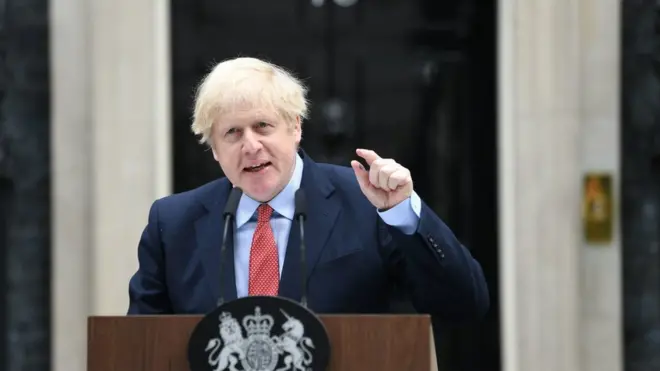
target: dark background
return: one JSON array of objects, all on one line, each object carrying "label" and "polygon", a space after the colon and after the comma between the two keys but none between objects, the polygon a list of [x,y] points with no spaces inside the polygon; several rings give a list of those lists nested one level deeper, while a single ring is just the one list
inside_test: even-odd
[{"label": "dark background", "polygon": [[660,370],[660,167],[653,168],[650,160],[660,154],[660,2],[651,0],[623,0],[622,25],[622,176],[623,188],[622,192],[623,274],[624,343],[626,371],[643,371]]},{"label": "dark background", "polygon": [[[311,1],[285,0],[245,0],[238,2],[207,0],[172,0],[173,76],[174,187],[176,192],[191,189],[220,176],[221,172],[208,150],[197,143],[189,128],[195,88],[214,63],[238,56],[260,57],[286,67],[304,80],[310,89],[311,117],[303,126],[302,147],[317,161],[348,165],[358,147],[373,149],[382,156],[394,158],[411,170],[419,194],[448,224],[482,264],[491,290],[492,308],[484,324],[453,329],[449,324],[435,323],[439,357],[444,370],[499,370],[498,286],[497,277],[496,175],[495,18],[495,3],[469,0],[446,2],[414,0],[398,1],[358,1],[354,6],[343,8],[327,0],[322,8],[311,5]],[[397,311],[409,311],[412,307],[401,297],[393,297]]]},{"label": "dark background", "polygon": [[0,332],[0,370],[17,371],[50,370],[50,144],[48,17],[48,0],[0,0],[0,261],[3,265],[0,276]]}]

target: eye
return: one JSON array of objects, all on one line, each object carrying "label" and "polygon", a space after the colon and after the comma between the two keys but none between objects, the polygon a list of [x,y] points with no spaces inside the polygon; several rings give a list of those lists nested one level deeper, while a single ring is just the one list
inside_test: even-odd
[{"label": "eye", "polygon": [[260,128],[265,128],[269,126],[267,123],[263,122],[260,122],[256,125]]},{"label": "eye", "polygon": [[226,133],[226,135],[231,135],[237,132],[237,129],[236,128],[233,128],[229,129]]}]

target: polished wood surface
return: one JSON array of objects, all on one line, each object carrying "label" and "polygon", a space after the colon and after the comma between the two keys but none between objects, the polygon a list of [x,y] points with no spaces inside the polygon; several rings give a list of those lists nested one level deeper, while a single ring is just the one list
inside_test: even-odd
[{"label": "polished wood surface", "polygon": [[[327,329],[332,347],[329,370],[354,371],[376,370],[381,371],[395,370],[416,371],[426,371],[435,369],[432,334],[430,327],[430,317],[421,315],[327,315],[320,317]],[[196,324],[201,320],[201,316],[146,316],[104,317],[89,317],[88,324],[88,371],[189,371],[187,359],[187,346],[188,340]]]}]

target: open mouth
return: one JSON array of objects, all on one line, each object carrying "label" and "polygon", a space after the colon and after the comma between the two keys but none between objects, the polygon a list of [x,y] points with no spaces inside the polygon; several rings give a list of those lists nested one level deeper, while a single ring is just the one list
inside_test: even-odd
[{"label": "open mouth", "polygon": [[261,171],[265,169],[272,164],[270,163],[272,162],[266,162],[264,163],[244,168],[244,171],[254,173]]}]

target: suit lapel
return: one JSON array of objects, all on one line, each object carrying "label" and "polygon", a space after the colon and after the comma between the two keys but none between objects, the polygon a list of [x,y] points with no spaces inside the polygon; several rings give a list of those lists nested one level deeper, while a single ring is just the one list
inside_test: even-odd
[{"label": "suit lapel", "polygon": [[[221,258],[221,249],[224,226],[223,213],[231,185],[226,178],[222,178],[218,186],[211,189],[201,200],[208,212],[195,222],[197,241],[201,259],[205,269],[205,276],[215,307],[215,303],[222,293],[225,302],[236,299],[236,290],[234,268],[234,250],[233,246],[234,230],[228,231],[224,262]],[[230,228],[234,229],[235,223],[230,223]]]},{"label": "suit lapel", "polygon": [[[214,305],[222,292],[225,302],[237,299],[234,264],[234,247],[235,223],[230,224],[232,231],[228,231],[227,245],[223,262],[221,255],[222,236],[224,231],[224,222],[222,214],[232,185],[226,178],[222,178],[217,186],[210,189],[201,199],[208,212],[198,219],[195,225],[198,246],[205,271],[205,278],[211,294]],[[312,274],[327,243],[340,212],[340,205],[337,198],[333,197],[334,187],[323,171],[301,150],[304,163],[303,175],[301,185],[306,194],[308,215],[305,225],[306,263],[307,281]],[[282,275],[279,295],[299,301],[301,297],[301,269],[300,226],[296,220],[291,226]]]},{"label": "suit lapel", "polygon": [[[334,187],[323,171],[307,156],[301,151],[304,162],[304,166],[301,187],[306,193],[308,215],[304,226],[306,254],[306,279],[308,280],[317,264],[323,250],[327,243],[340,211],[340,205],[336,197],[333,197]],[[280,287],[279,295],[299,301],[301,297],[301,270],[300,227],[297,221],[293,221],[289,236]]]}]

